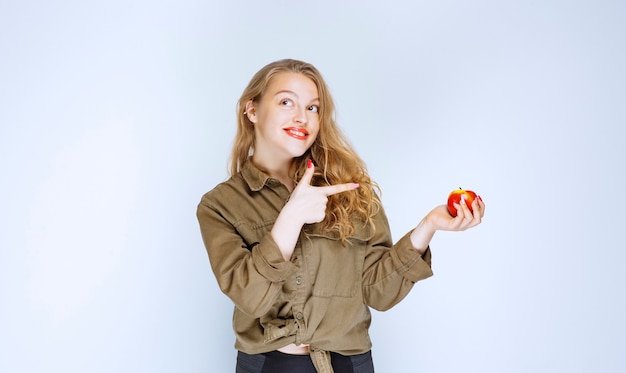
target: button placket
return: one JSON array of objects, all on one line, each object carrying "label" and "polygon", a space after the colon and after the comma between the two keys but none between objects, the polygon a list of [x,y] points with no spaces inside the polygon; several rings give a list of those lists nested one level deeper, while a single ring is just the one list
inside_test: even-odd
[{"label": "button placket", "polygon": [[302,339],[306,333],[306,322],[304,312],[304,305],[306,298],[305,290],[306,290],[304,285],[306,280],[304,272],[306,267],[304,261],[302,241],[298,239],[294,253],[297,253],[298,264],[299,270],[291,280],[295,286],[294,297],[294,301],[292,305],[292,310],[295,321],[298,325],[298,332],[296,336],[296,344],[303,343]]}]

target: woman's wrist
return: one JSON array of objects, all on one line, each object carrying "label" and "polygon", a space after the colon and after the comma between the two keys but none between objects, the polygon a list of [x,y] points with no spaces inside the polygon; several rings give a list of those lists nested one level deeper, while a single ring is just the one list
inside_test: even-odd
[{"label": "woman's wrist", "polygon": [[436,231],[435,226],[431,223],[428,214],[414,229],[410,236],[412,244],[416,251],[423,255],[426,251]]},{"label": "woman's wrist", "polygon": [[283,208],[272,228],[271,233],[272,237],[278,246],[286,261],[289,261],[292,253],[294,249],[301,230],[304,224],[295,219],[298,217],[290,215],[288,209]]}]

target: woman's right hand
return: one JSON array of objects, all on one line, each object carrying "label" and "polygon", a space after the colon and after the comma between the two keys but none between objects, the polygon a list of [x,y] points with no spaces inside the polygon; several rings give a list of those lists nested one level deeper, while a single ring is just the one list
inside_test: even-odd
[{"label": "woman's right hand", "polygon": [[310,185],[314,172],[314,165],[309,159],[307,168],[303,176],[294,189],[288,201],[279,214],[271,232],[272,237],[277,244],[283,254],[284,259],[289,261],[303,225],[320,222],[324,219],[328,200],[328,196],[339,193],[353,190],[359,187],[359,184],[349,183],[319,187]]},{"label": "woman's right hand", "polygon": [[360,185],[352,183],[341,184],[321,187],[312,186],[311,183],[315,168],[312,161],[308,159],[308,166],[303,176],[294,189],[286,206],[293,212],[295,221],[302,222],[302,224],[312,224],[324,220],[328,199],[331,195],[356,189]]}]

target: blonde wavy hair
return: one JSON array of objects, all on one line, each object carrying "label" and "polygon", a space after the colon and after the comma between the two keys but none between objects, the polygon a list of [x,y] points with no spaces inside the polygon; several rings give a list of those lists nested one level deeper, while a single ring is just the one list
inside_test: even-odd
[{"label": "blonde wavy hair", "polygon": [[285,59],[270,63],[258,71],[253,77],[243,92],[237,104],[237,131],[233,146],[229,168],[231,175],[238,173],[254,148],[255,133],[253,125],[245,114],[246,102],[261,99],[271,81],[276,75],[286,72],[299,73],[309,78],[316,84],[320,101],[319,117],[320,121],[320,128],[316,139],[310,148],[301,156],[294,160],[295,169],[294,180],[299,180],[306,169],[307,159],[311,159],[317,167],[311,185],[321,186],[348,183],[359,183],[361,187],[354,191],[341,193],[329,196],[325,219],[322,223],[324,229],[336,232],[343,244],[354,234],[357,223],[365,225],[372,224],[372,218],[380,209],[379,187],[369,176],[364,163],[353,148],[338,126],[335,119],[335,106],[327,85],[319,71],[311,64],[299,60]]}]

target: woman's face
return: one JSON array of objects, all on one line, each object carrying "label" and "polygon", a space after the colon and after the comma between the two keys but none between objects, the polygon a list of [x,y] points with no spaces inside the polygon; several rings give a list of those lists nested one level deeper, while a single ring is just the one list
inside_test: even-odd
[{"label": "woman's face", "polygon": [[319,131],[319,97],[317,88],[313,80],[300,73],[283,72],[276,75],[271,81],[262,97],[256,101],[247,103],[246,110],[248,117],[254,126],[255,133],[254,156],[255,162],[259,162],[267,165],[284,163],[304,154],[314,142]]}]

